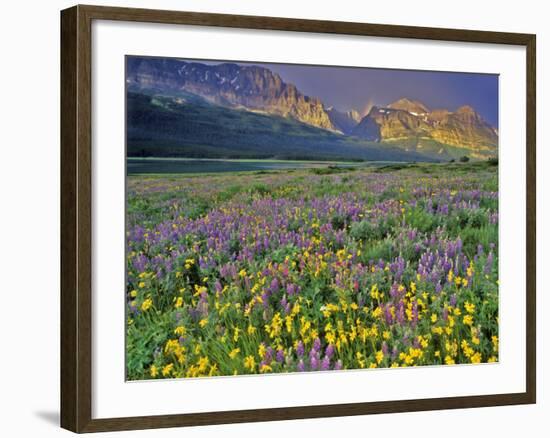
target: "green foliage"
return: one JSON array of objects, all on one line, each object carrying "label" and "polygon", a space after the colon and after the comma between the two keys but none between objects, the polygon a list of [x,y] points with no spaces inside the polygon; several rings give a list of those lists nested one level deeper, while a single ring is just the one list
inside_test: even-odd
[{"label": "green foliage", "polygon": [[437,217],[432,214],[427,213],[423,208],[415,208],[408,211],[406,218],[406,222],[410,227],[418,230],[425,233],[434,231],[440,224],[440,222]]},{"label": "green foliage", "polygon": [[368,221],[353,222],[350,228],[350,236],[354,239],[359,241],[363,240],[364,241],[379,239],[381,236],[381,231],[380,227]]}]

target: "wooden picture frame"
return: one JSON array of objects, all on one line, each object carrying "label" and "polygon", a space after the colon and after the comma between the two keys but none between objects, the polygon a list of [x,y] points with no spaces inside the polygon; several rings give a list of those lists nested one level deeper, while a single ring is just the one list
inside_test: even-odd
[{"label": "wooden picture frame", "polygon": [[[535,236],[536,218],[536,158],[535,154],[536,124],[536,80],[535,75],[536,35],[509,33],[296,19],[104,7],[79,5],[61,12],[61,427],[76,432],[92,432],[297,419],[479,407],[536,403],[536,257]],[[91,154],[92,108],[91,72],[92,68],[91,29],[93,20],[106,20],[287,31],[379,37],[417,39],[524,46],[526,50],[526,121],[527,169],[526,218],[527,222],[526,249],[526,391],[521,393],[375,402],[186,414],[92,419],[92,276],[91,270],[92,224],[92,158]]]}]

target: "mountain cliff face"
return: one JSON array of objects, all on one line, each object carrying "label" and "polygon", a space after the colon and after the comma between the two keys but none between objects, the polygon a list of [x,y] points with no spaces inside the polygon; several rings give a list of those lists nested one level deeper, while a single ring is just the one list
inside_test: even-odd
[{"label": "mountain cliff face", "polygon": [[440,142],[453,145],[461,145],[479,152],[488,152],[495,151],[498,143],[498,135],[495,129],[490,125],[472,108],[468,106],[463,106],[455,111],[454,113],[448,112],[437,121],[434,124],[433,130],[431,132],[431,137]]},{"label": "mountain cliff face", "polygon": [[420,117],[404,110],[374,106],[351,133],[360,137],[371,139],[373,141],[393,140],[422,135],[426,135],[430,127],[425,120],[425,117]]},{"label": "mountain cliff face", "polygon": [[490,125],[472,108],[468,106],[461,107],[454,112],[439,109],[431,111],[422,103],[405,99],[401,99],[385,107],[373,107],[370,111],[351,132],[351,135],[377,142],[406,140],[430,139],[445,144],[471,150],[474,156],[487,156],[496,153],[498,142],[498,135],[495,129]]},{"label": "mountain cliff face", "polygon": [[285,83],[278,74],[273,73],[269,69],[255,66],[240,66],[236,64],[227,63],[216,65],[197,64],[174,59],[138,58],[129,58],[127,66],[127,83],[130,90],[137,91],[152,89],[175,92],[183,91],[199,95],[216,104],[234,107],[244,107],[250,110],[292,118],[309,125],[329,130],[338,130],[331,120],[321,101],[317,98],[304,95],[292,84]]}]

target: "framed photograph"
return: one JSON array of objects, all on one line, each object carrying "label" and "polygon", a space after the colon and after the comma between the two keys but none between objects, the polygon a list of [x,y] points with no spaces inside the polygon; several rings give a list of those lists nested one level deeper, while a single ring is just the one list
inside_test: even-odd
[{"label": "framed photograph", "polygon": [[76,6],[61,12],[61,426],[75,433],[536,403],[535,333],[535,35],[524,34],[86,6]]}]

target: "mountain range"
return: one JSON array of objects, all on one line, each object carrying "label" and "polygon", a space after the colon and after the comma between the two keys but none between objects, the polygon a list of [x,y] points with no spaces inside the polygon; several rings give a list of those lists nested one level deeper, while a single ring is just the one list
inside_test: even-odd
[{"label": "mountain range", "polygon": [[454,111],[443,109],[430,109],[421,102],[405,98],[384,106],[374,106],[362,117],[355,109],[345,112],[324,105],[319,98],[307,96],[294,85],[286,82],[276,73],[267,68],[226,63],[212,65],[169,58],[152,58],[128,57],[126,73],[127,97],[128,155],[240,157],[268,157],[415,160],[441,161],[465,155],[479,159],[497,155],[498,132],[470,106],[464,106]]}]

